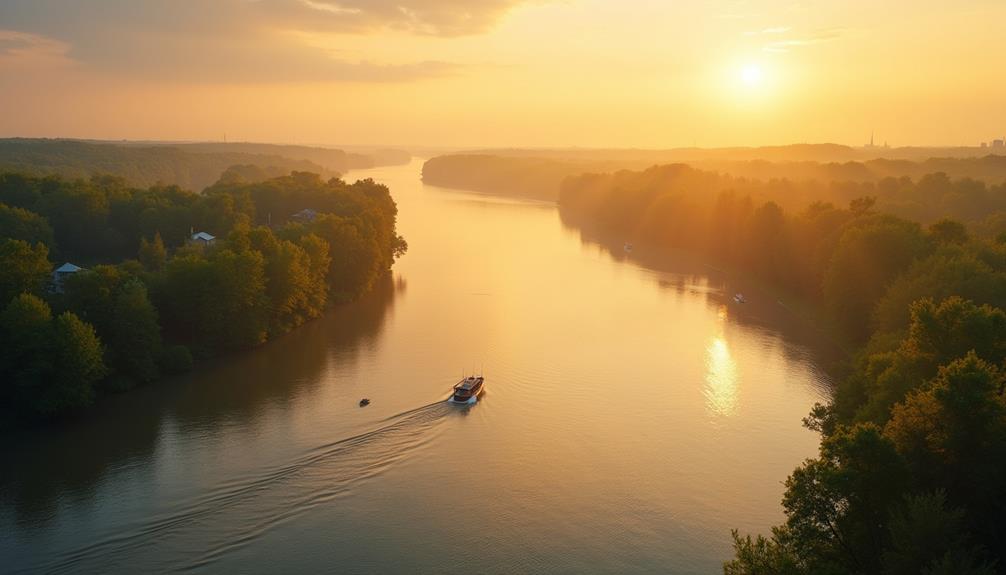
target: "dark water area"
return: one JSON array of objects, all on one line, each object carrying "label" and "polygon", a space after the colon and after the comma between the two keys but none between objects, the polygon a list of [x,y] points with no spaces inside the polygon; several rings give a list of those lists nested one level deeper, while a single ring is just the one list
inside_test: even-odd
[{"label": "dark water area", "polygon": [[[781,520],[782,481],[799,461],[816,453],[817,437],[799,424],[814,402],[827,399],[830,383],[822,367],[830,352],[817,330],[745,280],[683,256],[649,262],[644,249],[622,254],[562,225],[555,205],[500,199],[422,185],[419,162],[350,173],[346,179],[370,177],[389,185],[400,207],[400,228],[411,248],[392,274],[366,297],[267,345],[201,366],[191,374],[110,398],[80,419],[54,429],[22,431],[0,437],[0,573],[227,573],[516,573],[717,572],[730,553],[730,528],[762,533]],[[475,406],[454,406],[443,401],[463,372],[485,371],[487,392]],[[737,291],[746,293],[748,304],[732,301]]]}]

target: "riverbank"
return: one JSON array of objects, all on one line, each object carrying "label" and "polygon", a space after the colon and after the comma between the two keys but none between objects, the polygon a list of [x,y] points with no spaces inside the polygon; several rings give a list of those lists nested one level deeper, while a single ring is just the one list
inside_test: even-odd
[{"label": "riverbank", "polygon": [[[6,385],[0,389],[0,403],[24,419],[51,421],[89,406],[97,395],[124,391],[191,368],[194,357],[202,359],[254,347],[320,316],[331,303],[350,301],[367,292],[408,248],[396,229],[397,208],[388,188],[368,180],[350,184],[302,172],[257,183],[222,181],[198,195],[171,188],[125,189],[114,178],[72,182],[6,174],[1,201],[14,203],[13,214],[47,233],[34,237],[2,239],[3,261],[20,274],[0,295],[8,301],[0,331],[0,344],[7,350],[0,362]],[[107,232],[98,236],[64,220],[62,204],[77,202],[80,195],[91,197],[93,211],[75,214]],[[70,264],[51,277],[48,241],[62,259],[116,261],[134,247],[137,258],[85,269]],[[182,232],[179,221],[199,221],[212,232]],[[122,214],[139,213],[135,220]]]}]

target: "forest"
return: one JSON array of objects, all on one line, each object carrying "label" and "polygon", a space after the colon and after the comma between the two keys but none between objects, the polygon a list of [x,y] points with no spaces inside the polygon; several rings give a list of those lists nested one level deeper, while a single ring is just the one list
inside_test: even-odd
[{"label": "forest", "polygon": [[[5,269],[0,286],[0,409],[19,422],[50,421],[85,408],[102,394],[121,391],[190,369],[196,360],[260,344],[317,317],[333,304],[351,300],[370,289],[408,247],[396,231],[397,208],[387,188],[368,179],[351,184],[304,171],[251,183],[232,173],[198,195],[176,186],[130,187],[123,178],[103,176],[80,179],[0,173],[0,264]],[[52,271],[63,263],[74,264],[69,274]],[[197,241],[194,232],[209,234],[209,241]]]},{"label": "forest", "polygon": [[[992,574],[1006,563],[1006,410],[1006,236],[1000,223],[1006,189],[969,180],[951,180],[944,174],[929,174],[915,182],[907,179],[885,180],[876,185],[845,184],[824,188],[847,202],[838,205],[803,192],[779,205],[788,187],[733,179],[674,164],[639,172],[581,176],[565,181],[559,203],[564,222],[595,234],[655,247],[693,250],[759,277],[820,310],[820,322],[849,342],[850,355],[831,403],[816,406],[803,423],[821,436],[819,457],[805,461],[787,478],[783,505],[787,520],[767,537],[734,534],[736,557],[724,566],[728,575],[819,573]],[[896,206],[926,223],[887,213],[881,206]],[[995,227],[983,215],[1000,212]]]},{"label": "forest", "polygon": [[59,175],[69,179],[88,178],[94,174],[120,176],[132,186],[177,185],[183,188],[199,191],[217,181],[226,170],[235,165],[257,165],[260,179],[282,176],[294,171],[306,171],[320,174],[325,177],[337,176],[348,170],[409,162],[409,153],[398,150],[368,150],[364,153],[352,153],[337,149],[306,146],[246,143],[198,143],[114,142],[50,139],[0,138],[0,171],[12,171],[37,175]]},{"label": "forest", "polygon": [[[564,179],[587,173],[609,173],[625,170],[646,171],[650,168],[667,170],[663,166],[677,164],[717,175],[722,179],[706,191],[716,191],[742,188],[754,198],[782,203],[791,202],[799,206],[814,200],[845,201],[857,194],[875,195],[884,211],[919,219],[931,217],[910,204],[909,184],[940,174],[965,186],[995,187],[1006,180],[1006,156],[994,155],[915,158],[916,153],[904,152],[902,158],[895,154],[881,158],[869,157],[863,150],[831,145],[815,145],[772,148],[652,151],[640,150],[603,151],[593,150],[530,151],[526,150],[494,151],[439,156],[426,161],[423,173],[424,182],[434,185],[550,201],[557,201]],[[945,187],[942,182],[929,181],[929,191],[942,192]]]}]

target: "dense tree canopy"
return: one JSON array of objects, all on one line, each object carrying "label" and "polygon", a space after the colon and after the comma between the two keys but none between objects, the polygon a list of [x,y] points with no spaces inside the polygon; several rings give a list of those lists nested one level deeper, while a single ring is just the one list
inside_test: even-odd
[{"label": "dense tree canopy", "polygon": [[[129,188],[120,178],[102,177],[74,181],[0,173],[0,222],[9,222],[0,238],[0,298],[12,304],[3,328],[9,339],[22,332],[43,334],[14,345],[5,357],[0,374],[11,377],[0,404],[25,415],[57,415],[89,404],[97,383],[99,390],[122,390],[189,367],[192,354],[201,357],[255,345],[320,315],[331,303],[351,299],[368,290],[407,247],[396,231],[397,209],[387,188],[369,180],[348,184],[338,179],[324,180],[314,174],[298,173],[252,184],[234,176],[197,195],[174,187]],[[60,246],[60,257],[87,268],[50,285],[53,264],[48,260],[47,241]],[[212,244],[200,245],[188,241],[192,230],[206,231],[217,238]],[[50,304],[60,315],[51,320]]]}]

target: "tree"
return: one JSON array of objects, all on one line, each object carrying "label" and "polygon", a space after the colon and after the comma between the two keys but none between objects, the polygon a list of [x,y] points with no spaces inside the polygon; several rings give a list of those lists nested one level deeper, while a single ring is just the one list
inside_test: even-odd
[{"label": "tree", "polygon": [[849,206],[849,210],[854,217],[861,217],[871,213],[872,208],[876,205],[876,197],[864,196],[851,200]]},{"label": "tree", "polygon": [[1006,407],[1002,395],[1004,377],[995,366],[983,360],[972,351],[941,368],[938,376],[927,386],[916,390],[894,409],[884,432],[908,463],[918,487],[926,490],[943,489],[952,503],[964,508],[977,535],[993,547],[1000,547],[1003,536],[996,525],[1006,512],[1006,505],[1001,496],[1002,485],[1006,482]]},{"label": "tree", "polygon": [[150,271],[161,271],[163,268],[167,259],[167,253],[163,242],[160,233],[158,232],[154,235],[153,240],[149,241],[145,238],[141,238],[138,257],[144,268]]},{"label": "tree", "polygon": [[969,239],[966,227],[962,223],[945,218],[929,226],[930,235],[939,243],[950,244],[965,244]]},{"label": "tree", "polygon": [[102,378],[107,372],[103,360],[103,352],[102,345],[92,326],[83,322],[71,312],[64,312],[53,321],[53,336],[52,351],[55,367],[51,377],[34,402],[36,412],[47,415],[55,415],[78,409],[90,404],[94,397],[93,383]]},{"label": "tree", "polygon": [[33,389],[45,378],[53,367],[52,358],[47,356],[51,338],[50,325],[52,317],[49,305],[35,295],[21,294],[12,299],[0,315],[0,383],[3,387],[0,396],[5,403],[21,408],[30,401]]},{"label": "tree", "polygon": [[226,248],[215,250],[207,256],[194,253],[174,257],[168,262],[163,281],[158,287],[156,301],[167,330],[177,339],[192,344],[195,350],[203,354],[257,345],[264,341],[268,332],[269,304],[266,292],[265,261],[261,253],[253,250],[236,252]]},{"label": "tree", "polygon": [[0,241],[0,300],[4,305],[19,293],[41,294],[45,285],[49,279],[52,267],[48,259],[48,249],[44,244],[38,243],[33,246],[22,240],[7,239]]},{"label": "tree", "polygon": [[894,280],[876,306],[874,312],[874,328],[880,333],[903,332],[911,320],[911,304],[923,298],[929,298],[938,301],[955,295],[982,304],[987,304],[997,307],[1006,307],[1006,269],[996,269],[976,251],[960,246],[945,246],[930,256],[917,261],[901,276]]},{"label": "tree", "polygon": [[823,290],[824,302],[833,317],[839,320],[848,333],[860,339],[865,339],[869,332],[868,320],[876,302],[883,294],[889,283],[904,271],[915,260],[928,252],[929,248],[927,241],[918,224],[889,216],[874,216],[867,218],[862,218],[844,232],[833,255],[824,279]]},{"label": "tree", "polygon": [[819,458],[804,462],[787,480],[783,504],[787,515],[786,532],[792,539],[792,547],[812,573],[838,568],[856,572],[875,572],[880,565],[889,507],[902,491],[906,480],[904,465],[892,442],[884,437],[880,428],[872,424],[857,424],[851,427],[839,427],[834,434],[822,440]]},{"label": "tree", "polygon": [[742,538],[736,529],[732,531],[734,551],[734,558],[724,564],[724,575],[799,575],[805,571],[800,567],[796,554],[785,543],[785,537],[780,535],[785,531],[780,528],[775,528],[771,539],[760,535],[754,539],[749,535]]},{"label": "tree", "polygon": [[33,212],[17,207],[10,207],[0,202],[0,238],[18,239],[25,241],[30,244],[43,243],[51,249],[55,248],[54,234],[50,225],[43,217]]},{"label": "tree", "polygon": [[871,354],[861,361],[853,375],[839,386],[835,396],[835,403],[841,415],[883,424],[889,418],[891,407],[902,400],[909,392],[935,377],[940,367],[974,350],[980,358],[999,364],[1006,356],[1006,312],[989,306],[979,306],[955,296],[946,299],[938,304],[929,299],[918,300],[911,308],[911,322],[908,333],[895,350]]},{"label": "tree", "polygon": [[112,365],[115,371],[134,381],[144,383],[152,381],[158,377],[157,361],[161,352],[161,337],[157,311],[148,299],[146,287],[138,280],[134,279],[123,285],[116,296],[111,319],[111,333],[108,339]]},{"label": "tree", "polygon": [[62,303],[62,309],[73,311],[77,316],[93,325],[101,337],[107,339],[111,336],[115,302],[116,297],[122,285],[129,280],[130,276],[117,266],[109,265],[97,265],[90,269],[73,274],[63,282],[63,293],[57,301]]},{"label": "tree", "polygon": [[948,509],[945,492],[938,490],[927,494],[907,496],[903,508],[895,510],[890,523],[890,543],[883,555],[884,575],[914,575],[928,573],[979,574],[994,575],[994,567],[982,559],[980,550],[969,543],[969,538],[965,530],[965,513],[961,508]]},{"label": "tree", "polygon": [[6,387],[3,394],[8,402],[21,414],[33,416],[56,416],[75,410],[90,404],[94,396],[93,383],[105,375],[102,346],[93,328],[68,311],[53,319],[47,304],[35,296],[23,293],[8,305],[0,318],[0,340],[3,344],[1,371]]}]

